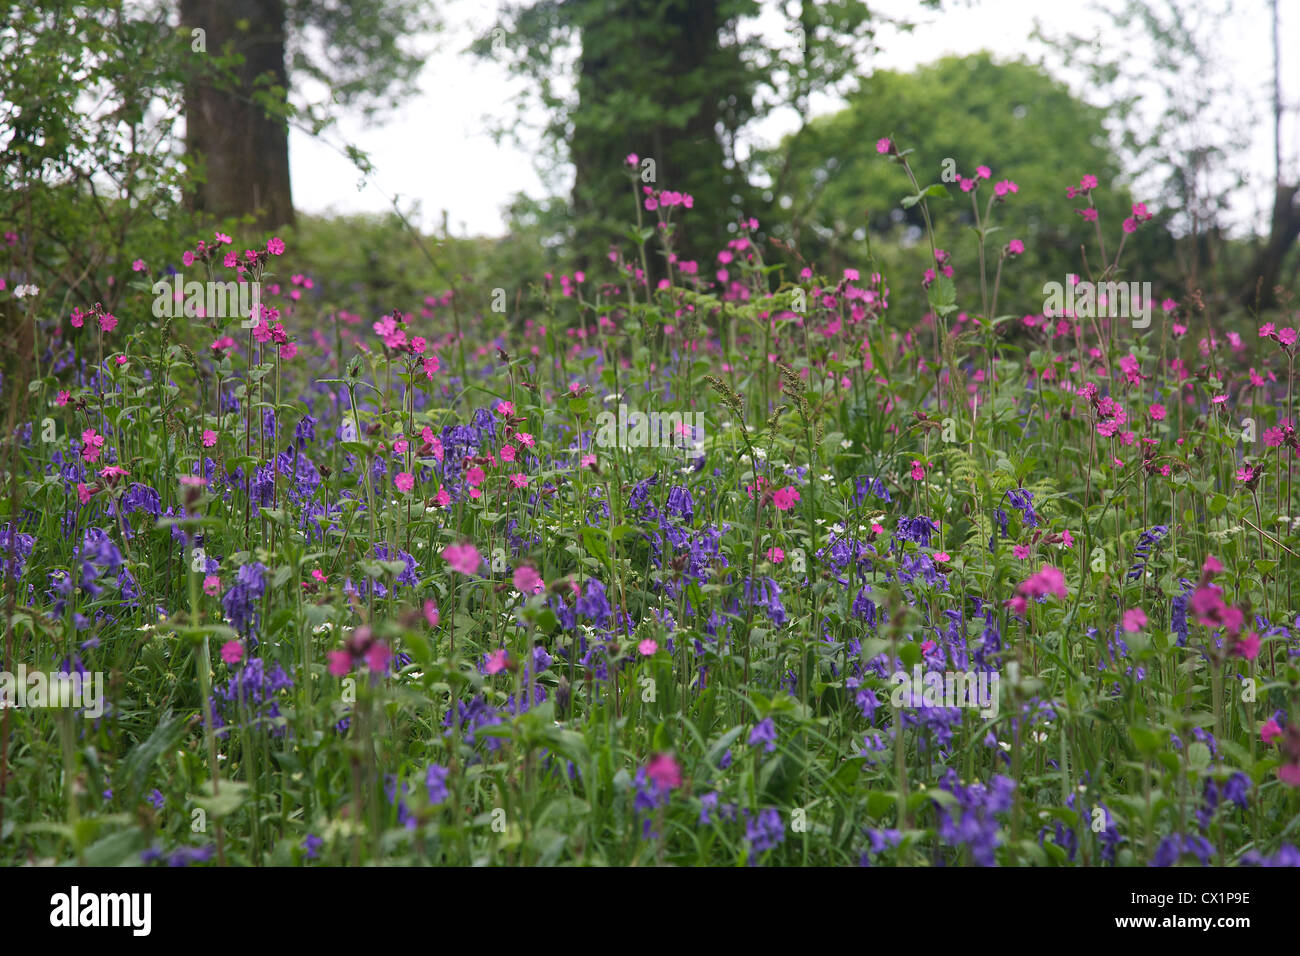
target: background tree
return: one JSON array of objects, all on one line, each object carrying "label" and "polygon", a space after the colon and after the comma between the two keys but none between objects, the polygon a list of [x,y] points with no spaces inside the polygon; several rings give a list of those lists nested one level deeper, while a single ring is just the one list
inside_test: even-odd
[{"label": "background tree", "polygon": [[[294,221],[288,155],[288,121],[301,115],[314,135],[326,129],[338,107],[355,107],[367,118],[413,92],[423,57],[410,40],[436,27],[426,0],[359,0],[345,4],[324,4],[308,0],[180,0],[181,26],[194,52],[186,90],[186,150],[197,172],[189,201],[195,210],[213,218],[249,215],[262,227],[271,228]],[[309,80],[324,87],[325,95],[316,103],[291,99],[290,90],[304,87]]]},{"label": "background tree", "polygon": [[[920,274],[931,265],[919,207],[903,210],[899,200],[911,191],[899,169],[876,154],[876,140],[888,136],[916,152],[909,158],[923,187],[942,180],[946,159],[962,177],[972,177],[978,164],[990,166],[994,182],[1009,178],[1019,186],[1006,211],[994,213],[1001,230],[990,238],[990,253],[1013,237],[1023,239],[1027,251],[1002,276],[1003,302],[1028,309],[1042,299],[1041,285],[1082,271],[1080,219],[1065,191],[1087,173],[1097,175],[1103,186],[1095,196],[1104,230],[1114,235],[1130,209],[1127,190],[1115,186],[1121,170],[1102,133],[1103,111],[1083,103],[1039,67],[1025,62],[997,63],[987,53],[966,57],[948,57],[910,73],[876,72],[839,112],[816,119],[763,158],[785,184],[771,218],[772,230],[826,275],[865,264],[868,245],[893,282],[894,301],[915,306],[898,310],[905,316],[925,310]],[[974,278],[978,260],[970,197],[951,182],[948,198],[928,202],[939,245],[952,254],[958,280]],[[1146,275],[1134,262],[1156,258],[1133,246],[1148,239],[1144,229],[1126,247],[1127,272]],[[993,182],[985,182],[979,190],[981,213]]]},{"label": "background tree", "polygon": [[1278,144],[1282,110],[1276,75],[1280,69],[1280,52],[1274,51],[1273,128],[1275,135],[1275,175],[1266,195],[1272,210],[1266,238],[1254,240],[1253,250],[1227,240],[1230,235],[1256,236],[1263,222],[1234,211],[1229,200],[1254,185],[1247,168],[1247,149],[1266,112],[1263,103],[1218,61],[1218,37],[1227,24],[1250,9],[1261,20],[1272,12],[1268,0],[1251,0],[1247,5],[1231,0],[1111,0],[1093,5],[1096,24],[1107,24],[1107,42],[1101,43],[1101,34],[1047,37],[1039,29],[1034,35],[1056,51],[1065,73],[1080,77],[1089,99],[1108,104],[1112,139],[1125,167],[1135,171],[1135,182],[1164,214],[1178,241],[1174,251],[1188,289],[1201,289],[1211,303],[1255,305],[1257,288],[1261,308],[1274,304],[1273,289],[1300,232],[1300,208],[1296,204],[1298,182],[1286,175],[1287,160]]},{"label": "background tree", "polygon": [[[656,188],[689,192],[697,199],[679,242],[687,258],[711,255],[724,242],[740,216],[763,215],[773,193],[754,181],[755,169],[743,140],[753,124],[780,108],[789,108],[806,121],[812,91],[852,89],[870,54],[880,27],[907,25],[872,14],[861,0],[839,0],[829,3],[760,3],[755,0],[665,0],[656,4],[644,0],[543,0],[505,6],[498,22],[471,47],[482,56],[505,56],[512,72],[529,80],[529,89],[519,100],[515,136],[539,133],[547,145],[544,175],[553,180],[572,164],[571,224],[566,234],[580,263],[602,257],[611,241],[623,235],[628,214],[618,198],[628,194],[625,159],[629,152],[656,160]],[[766,43],[754,29],[756,19],[775,10],[787,27],[784,45]],[[529,121],[540,112],[547,122]]]}]

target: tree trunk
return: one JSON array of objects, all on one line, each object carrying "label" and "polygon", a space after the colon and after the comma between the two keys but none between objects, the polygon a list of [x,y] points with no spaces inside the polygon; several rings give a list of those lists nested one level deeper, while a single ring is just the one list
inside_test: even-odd
[{"label": "tree trunk", "polygon": [[228,43],[245,61],[232,69],[238,87],[214,79],[200,68],[185,91],[187,156],[205,165],[206,181],[196,183],[187,199],[193,211],[212,218],[251,215],[259,229],[271,229],[294,222],[289,167],[287,122],[269,114],[254,101],[255,92],[273,87],[286,96],[285,38],[286,26],[283,0],[180,0],[181,20],[191,39],[197,57],[222,55]]},{"label": "tree trunk", "polygon": [[1300,235],[1300,206],[1295,202],[1300,186],[1279,185],[1276,192],[1269,239],[1266,244],[1257,254],[1246,274],[1246,284],[1241,295],[1242,302],[1249,308],[1270,308],[1276,303],[1274,289],[1278,282],[1282,265],[1289,251]]},{"label": "tree trunk", "polygon": [[[718,0],[617,0],[600,4],[600,15],[584,23],[578,82],[579,105],[573,116],[570,153],[575,169],[573,200],[576,251],[585,264],[601,258],[611,243],[627,246],[622,227],[636,218],[626,177],[625,157],[630,153],[656,161],[654,182],[637,181],[639,203],[643,186],[694,194],[698,202],[691,211],[676,210],[673,217],[679,225],[674,244],[683,259],[710,257],[728,239],[727,225],[734,212],[731,196],[746,191],[738,170],[725,170],[723,145],[718,136],[719,100],[729,94],[724,85],[735,80],[719,47],[720,14]],[[656,240],[650,240],[652,278],[664,274]],[[628,106],[635,110],[653,106],[651,115],[629,115]],[[647,225],[658,221],[655,212],[643,213]],[[667,118],[685,108],[687,116]]]}]

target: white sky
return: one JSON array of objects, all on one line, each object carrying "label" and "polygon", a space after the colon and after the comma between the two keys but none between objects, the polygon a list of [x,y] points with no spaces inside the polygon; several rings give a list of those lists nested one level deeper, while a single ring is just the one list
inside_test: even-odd
[{"label": "white sky", "polygon": [[[418,200],[421,212],[416,223],[426,229],[437,228],[446,209],[452,234],[498,235],[504,232],[503,209],[518,190],[539,198],[551,190],[539,179],[532,154],[509,143],[495,144],[488,134],[486,118],[504,119],[514,114],[509,99],[520,86],[499,64],[462,52],[474,36],[495,20],[494,0],[452,0],[437,6],[448,25],[420,77],[421,95],[405,102],[384,125],[363,127],[355,117],[347,117],[325,135],[332,143],[352,142],[368,154],[375,165],[374,185],[358,191],[359,175],[341,153],[296,130],[291,133],[290,152],[295,206],[306,213],[389,211],[393,194],[400,197],[404,211]],[[987,49],[999,57],[1040,59],[1045,52],[1028,38],[1036,17],[1049,35],[1100,33],[1103,42],[1119,42],[1115,28],[1074,0],[983,0],[968,7],[963,0],[948,0],[952,9],[940,14],[922,11],[906,0],[873,4],[895,14],[919,16],[925,24],[912,33],[883,36],[883,50],[872,63],[875,69],[907,70],[950,54],[964,55]],[[1248,128],[1252,136],[1245,159],[1253,181],[1272,184],[1271,45],[1267,0],[1210,0],[1214,3],[1233,2],[1238,13],[1218,35],[1222,68],[1245,100],[1259,102],[1261,121]],[[1291,110],[1283,135],[1283,155],[1293,173],[1300,164],[1300,123],[1295,122],[1300,101],[1300,69],[1296,61],[1300,38],[1300,0],[1281,0],[1284,102]],[[1232,209],[1238,218],[1259,217],[1272,192],[1257,187],[1240,196]],[[794,117],[775,115],[754,130],[755,138],[771,143],[794,128]],[[757,27],[775,43],[794,45],[780,18],[771,9]],[[833,111],[837,103],[825,96],[813,103],[815,113]],[[1048,60],[1048,70],[1070,80]],[[567,183],[548,184],[566,190]]]}]

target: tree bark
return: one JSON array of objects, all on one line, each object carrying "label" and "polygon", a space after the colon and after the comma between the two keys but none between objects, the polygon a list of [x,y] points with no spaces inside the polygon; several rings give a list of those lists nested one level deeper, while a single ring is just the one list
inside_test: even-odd
[{"label": "tree bark", "polygon": [[[728,93],[717,86],[701,90],[719,64],[721,16],[718,0],[614,0],[583,31],[578,83],[579,105],[573,117],[570,153],[575,169],[573,200],[576,251],[587,265],[623,234],[612,225],[634,219],[624,171],[627,153],[655,159],[655,182],[637,182],[639,202],[642,185],[694,194],[698,202],[691,211],[676,210],[674,221],[680,224],[674,244],[683,259],[711,256],[726,240],[731,194],[745,191],[738,170],[724,170],[724,149],[718,135],[719,99]],[[690,104],[690,114],[680,121],[639,122],[639,118],[610,116],[610,103],[651,98],[662,118]],[[658,255],[651,255],[652,278],[663,274]],[[656,222],[656,213],[644,213],[647,224]]]},{"label": "tree bark", "polygon": [[1241,294],[1241,301],[1249,308],[1269,308],[1276,304],[1274,289],[1278,282],[1283,262],[1300,234],[1300,205],[1296,201],[1300,186],[1290,185],[1278,185],[1276,192],[1269,239],[1265,245],[1257,254],[1246,274],[1246,284]]},{"label": "tree bark", "polygon": [[254,101],[254,92],[274,86],[283,98],[288,88],[285,61],[286,16],[283,0],[180,0],[181,21],[197,46],[194,30],[202,30],[207,53],[193,52],[194,57],[222,55],[229,43],[245,60],[234,69],[235,85],[214,81],[209,72],[199,67],[185,90],[187,156],[205,165],[206,181],[196,183],[187,199],[194,212],[213,218],[250,215],[261,230],[294,223],[289,166],[287,123],[280,117],[270,115]]}]

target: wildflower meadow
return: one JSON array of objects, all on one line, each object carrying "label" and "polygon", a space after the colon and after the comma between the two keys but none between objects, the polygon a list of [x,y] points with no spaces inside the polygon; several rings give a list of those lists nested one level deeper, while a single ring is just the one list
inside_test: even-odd
[{"label": "wildflower meadow", "polygon": [[886,126],[869,142],[869,167],[918,225],[907,261],[875,239],[818,260],[747,214],[704,250],[690,226],[707,208],[629,143],[609,143],[619,184],[601,199],[622,230],[591,260],[498,280],[468,267],[424,272],[364,314],[347,305],[342,259],[366,256],[368,239],[318,241],[248,222],[194,230],[179,244],[153,240],[96,269],[112,277],[111,297],[66,284],[77,257],[46,261],[41,223],[11,223],[0,246],[0,296],[10,337],[0,530],[5,628],[0,683],[0,862],[7,867],[677,866],[742,867],[1279,867],[1300,865],[1300,579],[1295,366],[1300,315],[1292,301],[1229,315],[1191,284],[1133,272],[1125,256],[1161,226],[1161,207],[1087,167],[1065,170],[1051,187],[1072,271],[1048,274],[1034,266],[1029,189],[991,153],[945,167],[945,155]]}]

